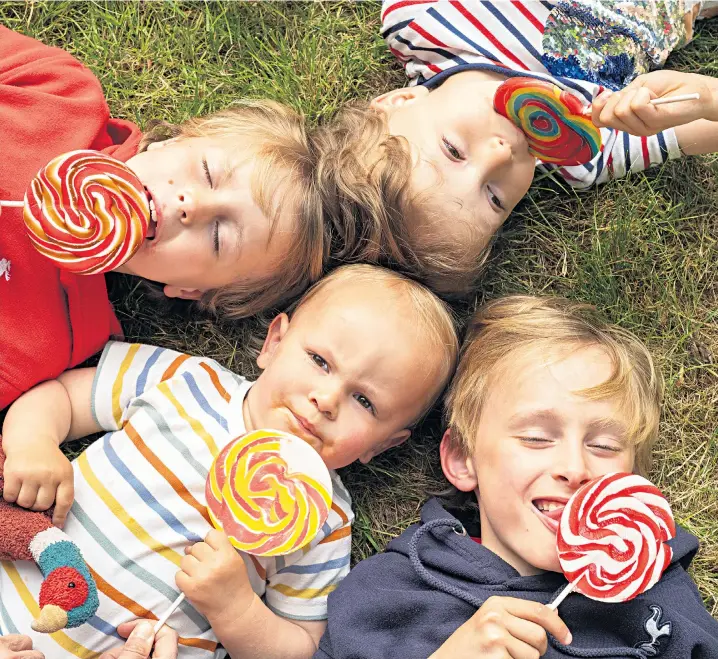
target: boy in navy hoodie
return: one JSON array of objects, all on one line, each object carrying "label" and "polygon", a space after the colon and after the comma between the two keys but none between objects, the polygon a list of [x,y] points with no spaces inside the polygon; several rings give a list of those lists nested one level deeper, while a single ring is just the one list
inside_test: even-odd
[{"label": "boy in navy hoodie", "polygon": [[588,307],[560,299],[513,296],[490,302],[474,317],[447,400],[448,429],[441,442],[441,464],[447,478],[457,490],[472,499],[471,509],[453,514],[437,498],[426,503],[419,522],[389,544],[386,552],[361,562],[329,598],[329,623],[314,659],[412,658],[423,659],[574,657],[613,657],[718,658],[718,622],[710,616],[686,570],[699,546],[696,538],[681,528],[672,542],[673,561],[655,587],[628,602],[609,604],[571,593],[555,613],[546,606],[566,584],[557,559],[556,532],[562,509],[572,494],[587,481],[610,472],[646,472],[657,433],[663,383],[645,346],[634,335],[599,320]]}]

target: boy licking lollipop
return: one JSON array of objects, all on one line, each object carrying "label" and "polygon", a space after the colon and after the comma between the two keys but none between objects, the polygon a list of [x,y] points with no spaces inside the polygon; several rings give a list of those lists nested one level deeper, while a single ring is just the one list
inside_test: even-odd
[{"label": "boy licking lollipop", "polygon": [[279,558],[256,558],[236,553],[223,533],[212,530],[205,512],[205,482],[214,457],[236,436],[263,427],[293,433],[314,447],[330,471],[373,456],[408,439],[415,424],[439,396],[453,371],[458,345],[451,314],[443,303],[422,286],[390,271],[362,264],[337,269],[307,292],[292,312],[274,318],[257,361],[262,373],[254,384],[222,368],[215,362],[149,346],[109,343],[97,368],[69,371],[60,377],[63,395],[39,408],[33,389],[10,408],[5,427],[8,461],[27,435],[37,439],[36,457],[57,452],[61,441],[104,430],[108,432],[74,461],[75,501],[63,529],[79,548],[98,586],[100,605],[94,618],[84,625],[45,636],[31,633],[30,622],[38,614],[36,600],[42,576],[31,562],[4,563],[0,568],[0,631],[32,635],[34,646],[50,658],[79,656],[117,646],[116,626],[137,617],[159,618],[182,591],[187,598],[167,622],[180,634],[180,657],[212,657],[219,642],[231,657],[311,657],[325,626],[327,596],[349,571],[351,504],[338,476],[332,471],[334,498],[327,522],[309,547]]},{"label": "boy licking lollipop", "polygon": [[[480,271],[490,239],[527,191],[536,171],[552,172],[572,186],[583,188],[688,154],[718,152],[718,82],[713,78],[674,71],[652,71],[664,65],[669,54],[692,39],[693,23],[703,3],[689,1],[627,2],[615,0],[582,0],[578,2],[494,1],[423,1],[385,0],[382,9],[382,36],[405,69],[410,85],[378,96],[370,103],[346,107],[325,130],[328,158],[344,165],[322,169],[338,190],[346,190],[362,170],[376,182],[377,193],[385,200],[386,213],[395,213],[396,231],[428,265],[427,279],[436,289],[463,293]],[[529,152],[526,137],[514,124],[494,109],[494,95],[503,81],[516,76],[547,80],[574,95],[600,130],[604,149],[587,163],[570,166],[542,163]],[[701,99],[656,106],[648,100],[697,92]],[[366,194],[355,203],[366,204]]]},{"label": "boy licking lollipop", "polygon": [[[571,593],[555,613],[546,606],[566,584],[558,559],[557,532],[564,505],[583,484],[613,471],[646,473],[657,434],[663,381],[644,345],[634,335],[599,320],[587,307],[562,299],[514,296],[490,302],[474,315],[446,402],[448,426],[440,447],[442,470],[463,503],[450,513],[450,505],[433,498],[422,508],[421,521],[389,544],[386,552],[361,562],[329,599],[329,621],[316,658],[429,657],[440,659],[503,657],[518,659],[541,657],[718,657],[718,624],[703,607],[698,591],[686,571],[699,546],[695,537],[679,528],[672,545],[673,560],[656,585],[628,602],[607,603]],[[620,567],[628,558],[613,556]],[[635,579],[644,575],[626,570]]]}]

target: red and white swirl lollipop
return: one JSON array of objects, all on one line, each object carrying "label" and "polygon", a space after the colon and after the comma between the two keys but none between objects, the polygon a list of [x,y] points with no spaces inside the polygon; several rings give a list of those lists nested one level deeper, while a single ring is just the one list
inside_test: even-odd
[{"label": "red and white swirl lollipop", "polygon": [[646,479],[635,474],[616,473],[605,475],[582,486],[570,499],[563,512],[557,535],[557,546],[560,564],[569,584],[549,606],[554,610],[573,589],[590,598],[607,602],[621,602],[630,600],[654,586],[672,561],[672,551],[667,541],[675,537],[676,529],[670,506],[659,490]]},{"label": "red and white swirl lollipop", "polygon": [[23,217],[31,240],[38,251],[55,262],[60,267],[76,274],[99,274],[115,269],[131,258],[146,237],[150,218],[149,202],[142,183],[127,165],[98,151],[82,150],[67,153],[57,157],[45,166],[30,183],[25,196]]}]

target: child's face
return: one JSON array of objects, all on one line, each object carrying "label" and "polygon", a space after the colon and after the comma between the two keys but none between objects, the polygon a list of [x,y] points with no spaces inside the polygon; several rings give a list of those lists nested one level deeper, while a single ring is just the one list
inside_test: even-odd
[{"label": "child's face", "polygon": [[337,282],[331,288],[322,290],[302,306],[290,320],[283,313],[273,321],[257,363],[264,371],[246,396],[244,412],[247,429],[270,428],[287,431],[304,439],[318,451],[328,467],[335,470],[359,459],[363,462],[408,438],[410,426],[432,400],[447,376],[442,350],[419,332],[408,304],[395,294],[365,283]]},{"label": "child's face", "polygon": [[[431,91],[421,86],[399,89],[374,99],[373,107],[386,111],[390,134],[404,136],[411,146],[415,162],[412,178],[412,192],[417,193],[429,191],[433,211],[443,211],[440,216],[460,219],[478,229],[482,239],[487,243],[528,189],[534,176],[535,158],[529,154],[526,138],[514,124],[493,109],[493,96],[503,79],[492,72],[468,71],[451,76],[442,85]],[[464,234],[459,222],[446,220],[442,225],[442,230],[457,232],[457,237]]]},{"label": "child's face", "polygon": [[149,233],[139,250],[120,270],[165,284],[165,294],[174,297],[196,298],[204,291],[220,287],[239,279],[256,280],[271,274],[288,252],[292,236],[294,210],[291,203],[285,203],[270,240],[270,222],[253,198],[250,183],[255,161],[248,153],[246,145],[213,137],[196,137],[156,143],[127,162],[146,187],[155,207]]},{"label": "child's face", "polygon": [[635,455],[624,430],[624,425],[616,400],[591,400],[572,392],[602,384],[611,376],[612,366],[609,356],[599,347],[587,347],[565,353],[552,363],[514,366],[497,378],[485,402],[476,434],[473,455],[467,458],[449,447],[446,435],[442,443],[442,465],[449,480],[462,491],[476,491],[480,512],[482,543],[525,576],[546,570],[560,572],[556,546],[556,533],[563,508],[574,492],[587,481],[611,472],[631,472]]}]

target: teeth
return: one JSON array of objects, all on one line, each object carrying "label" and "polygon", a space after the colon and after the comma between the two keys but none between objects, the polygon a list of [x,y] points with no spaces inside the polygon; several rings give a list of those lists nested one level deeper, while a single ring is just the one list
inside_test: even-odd
[{"label": "teeth", "polygon": [[565,505],[554,502],[537,502],[537,508],[543,512],[549,512],[560,509],[564,508]]},{"label": "teeth", "polygon": [[155,203],[153,199],[149,199],[149,205],[151,217],[149,218],[153,221],[157,221],[155,219]]}]

